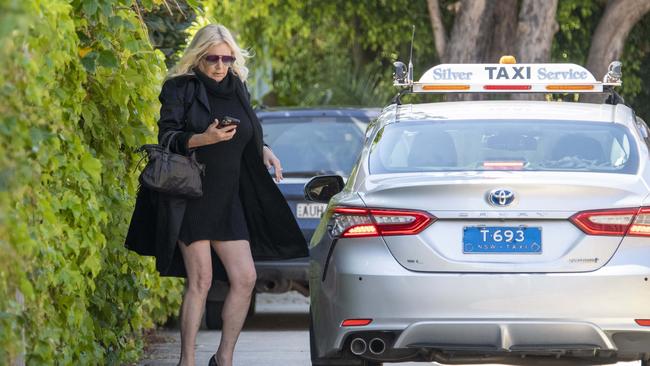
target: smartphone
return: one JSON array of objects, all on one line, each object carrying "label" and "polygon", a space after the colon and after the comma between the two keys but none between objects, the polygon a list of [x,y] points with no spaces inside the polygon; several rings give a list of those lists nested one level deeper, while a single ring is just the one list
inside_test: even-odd
[{"label": "smartphone", "polygon": [[223,118],[219,120],[219,122],[217,126],[217,128],[222,128],[233,125],[237,126],[240,122],[240,120],[236,118],[228,116],[224,116]]}]

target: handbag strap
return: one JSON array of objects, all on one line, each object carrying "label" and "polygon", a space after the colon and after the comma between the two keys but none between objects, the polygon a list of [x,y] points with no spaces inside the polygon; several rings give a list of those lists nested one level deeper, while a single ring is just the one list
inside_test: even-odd
[{"label": "handbag strap", "polygon": [[[169,153],[170,151],[170,147],[172,139],[178,134],[182,132],[181,131],[174,130],[170,131],[169,131],[164,134],[161,140],[161,144],[165,149],[164,148],[165,153]],[[165,141],[167,141],[166,145]]]}]

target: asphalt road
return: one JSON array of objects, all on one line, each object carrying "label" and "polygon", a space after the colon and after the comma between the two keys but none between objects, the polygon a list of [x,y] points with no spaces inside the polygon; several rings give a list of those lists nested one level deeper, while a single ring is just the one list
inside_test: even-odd
[{"label": "asphalt road", "polygon": [[[266,294],[257,296],[256,315],[248,320],[240,337],[237,345],[235,357],[235,366],[249,366],[253,365],[270,366],[310,366],[308,323],[308,299],[296,293],[276,295]],[[141,366],[176,366],[179,358],[180,346],[179,330],[175,329],[161,329],[155,333],[152,339],[156,342],[151,344],[144,359],[137,365]],[[199,334],[197,342],[197,365],[207,365],[209,359],[216,350],[221,332],[202,329]],[[421,363],[410,362],[385,364],[393,366],[427,366],[439,365],[436,363]],[[617,363],[617,366],[639,366],[640,362]]]}]

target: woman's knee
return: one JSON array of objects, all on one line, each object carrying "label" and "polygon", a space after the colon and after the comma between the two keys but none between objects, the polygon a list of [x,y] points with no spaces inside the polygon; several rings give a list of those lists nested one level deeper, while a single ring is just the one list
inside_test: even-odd
[{"label": "woman's knee", "polygon": [[238,290],[247,292],[251,292],[255,286],[257,278],[256,270],[253,267],[252,269],[238,273],[237,276],[233,276],[233,278],[229,279],[230,281],[231,288]]},{"label": "woman's knee", "polygon": [[211,286],[212,282],[212,272],[207,270],[203,270],[197,272],[192,278],[188,278],[188,285],[190,291],[195,291],[202,294],[207,294]]}]

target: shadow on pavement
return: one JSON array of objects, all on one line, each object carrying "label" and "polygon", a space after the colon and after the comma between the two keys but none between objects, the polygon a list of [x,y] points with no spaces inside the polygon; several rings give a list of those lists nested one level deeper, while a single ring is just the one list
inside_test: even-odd
[{"label": "shadow on pavement", "polygon": [[244,326],[244,331],[251,330],[258,331],[262,331],[266,330],[270,331],[287,330],[309,330],[309,313],[257,313],[252,318],[248,318]]}]

